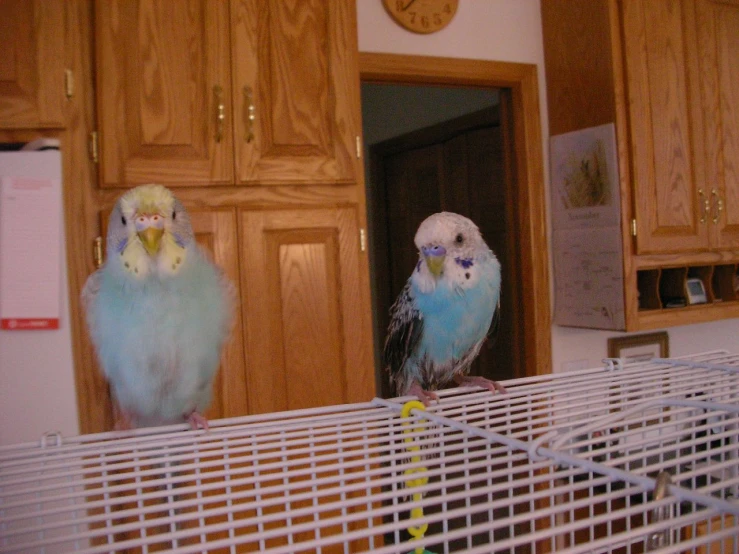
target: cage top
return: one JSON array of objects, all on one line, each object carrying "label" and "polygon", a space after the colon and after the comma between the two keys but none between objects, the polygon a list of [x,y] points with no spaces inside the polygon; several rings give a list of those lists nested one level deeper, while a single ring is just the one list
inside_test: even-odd
[{"label": "cage top", "polygon": [[[466,552],[487,552],[546,544],[556,552],[586,552],[597,546],[636,548],[648,541],[674,553],[709,540],[698,536],[700,523],[718,517],[722,523],[711,533],[711,541],[733,536],[739,517],[738,493],[739,357],[722,351],[636,363],[610,360],[599,368],[507,381],[505,396],[473,388],[440,390],[440,402],[427,408],[402,411],[409,397],[213,421],[209,431],[192,431],[183,425],[72,437],[51,433],[34,442],[0,448],[0,552],[52,549],[103,552],[115,548],[167,549],[193,553],[227,546],[287,553],[341,545],[351,551],[411,552],[404,534],[410,524],[400,515],[415,507],[415,523],[432,526],[421,543],[432,551],[451,551],[457,543]],[[680,547],[658,541],[679,535]],[[613,521],[629,522],[623,530],[613,528]],[[658,480],[667,478],[660,495],[656,495]],[[599,536],[604,525],[611,531]]]}]

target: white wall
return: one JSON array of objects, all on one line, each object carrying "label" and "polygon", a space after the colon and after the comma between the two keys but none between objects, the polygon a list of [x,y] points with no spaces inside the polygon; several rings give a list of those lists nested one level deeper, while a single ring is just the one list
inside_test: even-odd
[{"label": "white wall", "polygon": [[[539,0],[460,0],[457,15],[447,27],[432,35],[420,35],[406,31],[392,21],[379,1],[357,0],[359,49],[363,52],[377,52],[493,60],[536,64],[538,70],[542,116],[543,149],[546,168],[545,182],[548,190],[549,182],[548,159],[548,131],[543,48]],[[599,366],[607,351],[607,338],[624,334],[611,332],[577,329],[552,326],[553,371],[560,371],[572,364],[590,367]],[[668,328],[671,356],[715,349],[726,349],[739,352],[739,318],[706,324]]]}]

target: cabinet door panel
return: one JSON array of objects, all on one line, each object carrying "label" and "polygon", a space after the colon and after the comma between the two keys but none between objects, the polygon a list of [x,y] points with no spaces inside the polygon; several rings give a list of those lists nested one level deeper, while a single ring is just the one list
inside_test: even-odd
[{"label": "cabinet door panel", "polygon": [[356,211],[352,208],[241,212],[241,260],[250,412],[260,413],[368,400],[374,395],[374,380],[371,354],[372,348],[368,285],[361,276]]},{"label": "cabinet door panel", "polygon": [[7,128],[64,127],[64,41],[65,23],[64,2],[60,0],[3,0],[0,4],[0,36],[3,42],[3,52],[0,58],[0,127]]},{"label": "cabinet door panel", "polygon": [[[231,181],[233,173],[228,6],[224,1],[194,0],[173,2],[166,0],[101,0],[96,3],[96,62],[102,186],[127,186],[151,182],[175,185],[201,185]],[[218,116],[221,111],[224,115],[219,124]]]},{"label": "cabinet door panel", "polygon": [[238,182],[290,183],[342,182],[354,180],[354,143],[357,130],[358,97],[356,29],[353,0],[325,1],[286,2],[279,0],[237,0],[232,7],[233,62],[237,169]]},{"label": "cabinet door panel", "polygon": [[697,81],[697,61],[692,46],[695,42],[694,14],[691,2],[664,0],[635,1],[623,2],[624,36],[628,85],[629,114],[631,121],[633,169],[637,226],[637,249],[639,253],[659,252],[664,253],[705,249],[708,244],[708,225],[700,219],[704,216],[704,198],[711,192],[705,190],[703,166],[702,120],[700,106],[700,93]]},{"label": "cabinet door panel", "polygon": [[[697,4],[699,50],[701,54],[701,80],[705,110],[705,133],[707,161],[706,168],[708,188],[717,193],[711,197],[711,227],[714,232],[712,246],[717,249],[739,248],[739,65],[739,2],[719,2],[712,0],[701,0]],[[718,199],[722,209],[718,211]]]}]

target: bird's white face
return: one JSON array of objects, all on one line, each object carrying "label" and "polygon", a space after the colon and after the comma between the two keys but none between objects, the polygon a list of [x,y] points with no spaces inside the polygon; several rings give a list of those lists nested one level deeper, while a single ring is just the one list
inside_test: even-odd
[{"label": "bird's white face", "polygon": [[124,272],[137,279],[143,279],[152,274],[162,277],[177,274],[186,258],[186,247],[193,239],[192,229],[186,211],[167,188],[159,185],[143,185],[128,192],[120,198],[111,215],[109,223],[107,252],[109,260],[117,260]]},{"label": "bird's white face", "polygon": [[422,222],[417,231],[414,242],[419,252],[419,260],[412,277],[423,292],[431,292],[442,280],[451,286],[467,288],[475,285],[478,279],[478,270],[477,263],[482,256],[491,255],[490,250],[484,241],[476,225],[466,217],[450,212],[443,212],[431,215]]}]

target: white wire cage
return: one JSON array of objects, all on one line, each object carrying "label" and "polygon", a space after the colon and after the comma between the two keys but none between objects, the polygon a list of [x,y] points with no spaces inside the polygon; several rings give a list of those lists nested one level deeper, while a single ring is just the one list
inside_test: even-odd
[{"label": "white wire cage", "polygon": [[739,552],[739,356],[713,352],[689,357],[629,364],[611,360],[602,368],[509,381],[505,396],[474,389],[442,390],[440,403],[423,410],[407,398],[213,421],[208,432],[177,426],[65,438],[50,432],[37,442],[0,448],[0,552],[362,552],[603,552]]}]

